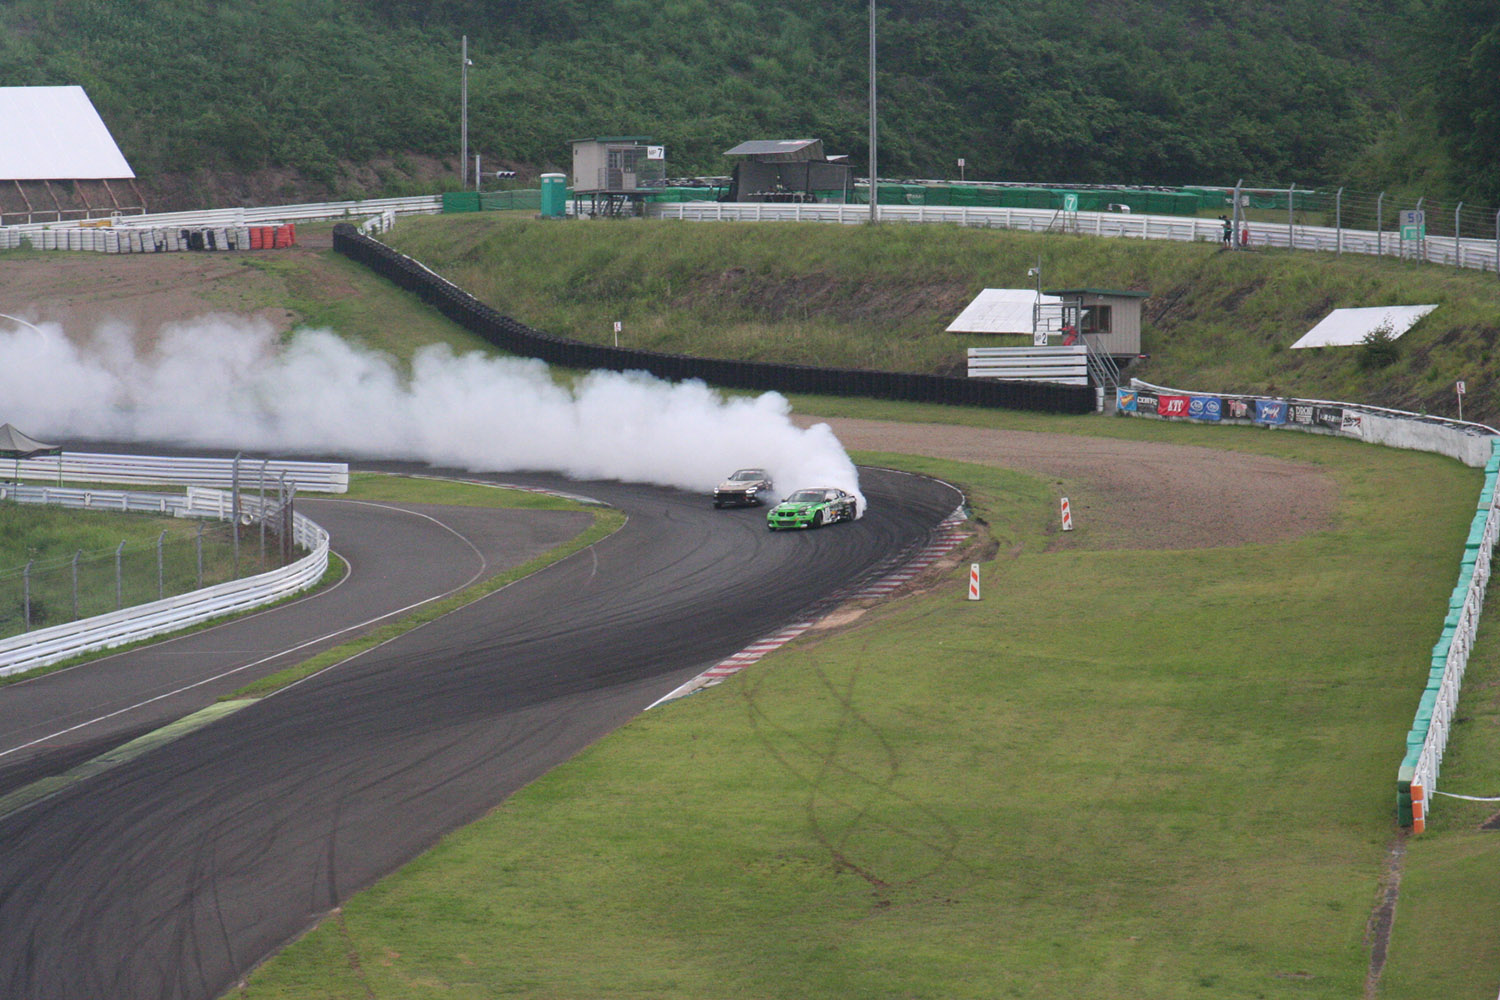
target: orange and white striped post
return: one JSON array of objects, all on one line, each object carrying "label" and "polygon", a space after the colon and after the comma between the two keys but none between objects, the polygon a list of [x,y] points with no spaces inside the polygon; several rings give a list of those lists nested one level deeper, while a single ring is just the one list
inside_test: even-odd
[{"label": "orange and white striped post", "polygon": [[980,588],[979,563],[973,563],[970,570],[968,596],[968,600],[975,601],[980,600]]},{"label": "orange and white striped post", "polygon": [[1426,799],[1424,786],[1414,783],[1410,787],[1413,824],[1413,833],[1423,833],[1425,829],[1425,805]]},{"label": "orange and white striped post", "polygon": [[1061,512],[1062,530],[1067,531],[1073,530],[1073,525],[1069,501],[1066,496],[1061,499]]}]

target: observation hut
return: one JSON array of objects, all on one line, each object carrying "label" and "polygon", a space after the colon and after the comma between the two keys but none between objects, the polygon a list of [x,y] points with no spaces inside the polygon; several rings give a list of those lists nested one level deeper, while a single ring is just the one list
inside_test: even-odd
[{"label": "observation hut", "polygon": [[135,175],[82,87],[78,86],[0,87],[0,226],[101,219],[123,214],[145,214],[145,202],[135,184]]},{"label": "observation hut", "polygon": [[826,156],[821,139],[792,139],[788,140],[753,140],[744,142],[725,152],[725,156],[740,158],[734,169],[726,200],[732,202],[827,202],[848,203],[851,192],[851,170],[845,155]]},{"label": "observation hut", "polygon": [[1122,366],[1140,355],[1141,343],[1142,307],[1150,292],[1093,288],[1047,289],[1044,294],[1058,298],[1061,311],[1061,327],[1073,329],[1086,336],[1091,347],[1096,351],[1110,355]]},{"label": "observation hut", "polygon": [[619,216],[640,214],[646,196],[665,182],[665,149],[649,136],[607,136],[572,140],[574,215]]}]

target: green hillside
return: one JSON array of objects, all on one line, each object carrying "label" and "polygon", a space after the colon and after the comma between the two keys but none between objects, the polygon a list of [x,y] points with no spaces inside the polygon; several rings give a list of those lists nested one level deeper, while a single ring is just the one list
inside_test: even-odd
[{"label": "green hillside", "polygon": [[[1499,286],[1492,274],[1353,255],[1223,250],[1218,246],[975,230],[949,226],[705,223],[655,221],[559,223],[488,213],[425,218],[401,224],[391,242],[507,314],[556,335],[609,343],[616,319],[623,323],[622,345],[705,356],[955,374],[964,371],[964,351],[981,340],[943,332],[956,313],[984,287],[1028,287],[1027,269],[1041,257],[1047,287],[1101,287],[1146,290],[1142,359],[1128,373],[1162,384],[1205,391],[1246,392],[1348,400],[1442,415],[1456,415],[1455,379],[1466,380],[1465,419],[1500,423]],[[1427,303],[1440,306],[1395,343],[1388,357],[1363,347],[1287,350],[1333,308]]]},{"label": "green hillside", "polygon": [[[825,0],[682,0],[648,5],[625,0],[415,0],[339,3],[328,0],[254,0],[228,5],[195,0],[16,0],[0,7],[0,86],[83,84],[118,139],[153,207],[424,190],[457,183],[461,35],[469,36],[469,146],[492,166],[507,164],[527,175],[568,164],[567,140],[586,134],[651,134],[668,145],[670,170],[681,175],[725,172],[721,151],[746,138],[812,135],[861,162],[867,151],[866,5]],[[1484,4],[1457,0],[1292,0],[1271,6],[1186,0],[1121,0],[1106,9],[1080,0],[882,0],[878,6],[882,175],[952,177],[962,155],[970,178],[1145,184],[1332,183],[1376,162],[1385,176],[1364,178],[1367,188],[1442,169],[1448,149],[1478,185],[1485,162],[1485,57],[1466,54],[1485,29]],[[1441,139],[1420,147],[1399,141],[1410,134]],[[1493,183],[1470,194],[1497,200]]]}]

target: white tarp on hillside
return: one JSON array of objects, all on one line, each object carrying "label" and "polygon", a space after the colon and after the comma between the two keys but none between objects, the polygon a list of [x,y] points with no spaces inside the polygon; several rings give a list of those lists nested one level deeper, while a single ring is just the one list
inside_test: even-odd
[{"label": "white tarp on hillside", "polygon": [[0,87],[0,181],[79,180],[110,180],[131,178],[135,175],[81,86],[50,87]]},{"label": "white tarp on hillside", "polygon": [[1425,315],[1437,308],[1436,304],[1409,306],[1390,306],[1335,309],[1300,339],[1290,346],[1294,349],[1333,346],[1348,346],[1360,344],[1368,334],[1387,323],[1393,338],[1400,337]]},{"label": "white tarp on hillside", "polygon": [[[1033,309],[1038,299],[1038,292],[1030,289],[984,289],[975,298],[946,328],[947,332],[997,334],[1008,333],[1030,335],[1033,331]],[[1058,296],[1040,295],[1042,306],[1056,306],[1062,301]],[[1054,309],[1044,311],[1044,317],[1055,315],[1058,311]]]}]

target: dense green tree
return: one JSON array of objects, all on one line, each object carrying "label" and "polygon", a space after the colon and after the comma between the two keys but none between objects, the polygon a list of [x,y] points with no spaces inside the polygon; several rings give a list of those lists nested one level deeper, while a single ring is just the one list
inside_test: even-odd
[{"label": "dense green tree", "polygon": [[[866,5],[853,0],[279,0],[16,0],[0,6],[0,85],[83,83],[142,179],[165,173],[293,168],[326,179],[350,165],[412,152],[457,161],[460,35],[468,37],[471,147],[528,170],[567,163],[567,139],[600,133],[651,134],[667,144],[674,174],[724,172],[723,150],[748,137],[814,136],[862,164],[866,156]],[[971,178],[1128,183],[1318,183],[1339,179],[1392,120],[1402,95],[1400,38],[1424,0],[1289,0],[1273,5],[1187,0],[878,0],[882,175],[950,177],[962,155]],[[1496,192],[1500,59],[1495,0],[1435,0],[1433,18],[1463,25],[1446,39],[1448,73],[1438,81],[1441,113],[1458,157]]]}]

